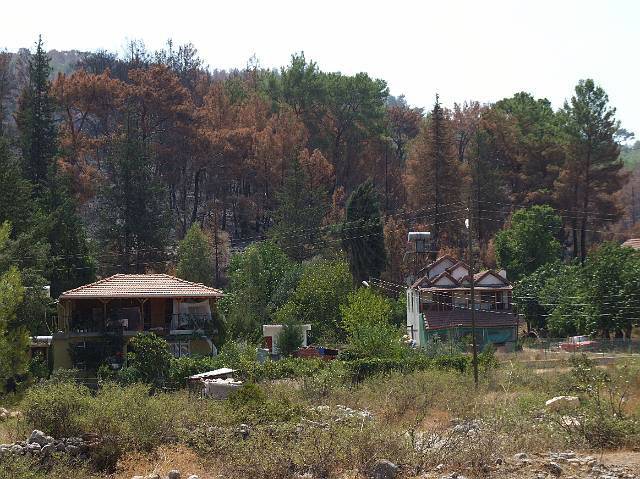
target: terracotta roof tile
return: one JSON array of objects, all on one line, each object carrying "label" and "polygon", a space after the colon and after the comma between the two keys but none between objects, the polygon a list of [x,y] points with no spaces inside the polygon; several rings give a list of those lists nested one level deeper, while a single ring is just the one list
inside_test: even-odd
[{"label": "terracotta roof tile", "polygon": [[640,238],[635,238],[625,241],[622,245],[622,246],[629,247],[633,248],[637,250],[640,250]]},{"label": "terracotta roof tile", "polygon": [[60,299],[105,298],[116,298],[120,297],[137,298],[160,297],[223,297],[222,291],[217,289],[164,274],[116,274],[90,284],[84,285],[74,289],[66,291],[61,294]]}]

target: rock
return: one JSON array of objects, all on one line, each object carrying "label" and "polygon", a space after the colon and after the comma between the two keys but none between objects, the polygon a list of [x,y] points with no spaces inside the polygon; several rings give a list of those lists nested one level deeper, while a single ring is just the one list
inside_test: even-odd
[{"label": "rock", "polygon": [[12,411],[10,412],[9,413],[9,418],[13,418],[11,419],[18,418],[22,418],[22,413],[19,411]]},{"label": "rock", "polygon": [[132,479],[145,479],[144,476],[136,475],[137,476],[133,476]]},{"label": "rock", "polygon": [[39,454],[41,450],[41,446],[37,443],[31,443],[27,445],[26,450],[27,453],[35,454]]},{"label": "rock", "polygon": [[516,454],[512,457],[516,460],[520,461],[528,459],[528,455],[526,453],[522,452]]},{"label": "rock", "polygon": [[199,476],[195,475],[191,475],[186,479],[199,479]]},{"label": "rock", "polygon": [[561,424],[562,424],[567,427],[578,427],[581,425],[580,421],[576,418],[572,416],[565,415],[561,417]]},{"label": "rock", "polygon": [[151,473],[153,474],[149,474],[146,479],[161,479],[161,477],[160,475],[156,473]]},{"label": "rock", "polygon": [[176,470],[172,470],[168,472],[168,479],[180,479],[181,477],[180,471]]},{"label": "rock", "polygon": [[246,424],[240,424],[240,425],[237,430],[237,432],[243,439],[247,439],[249,437],[250,433],[250,427]]},{"label": "rock", "polygon": [[436,471],[442,471],[440,470],[444,469],[444,464],[438,464],[435,468]]},{"label": "rock", "polygon": [[18,444],[13,444],[10,449],[11,453],[15,455],[18,454],[24,454],[24,448]]},{"label": "rock", "polygon": [[0,412],[0,422],[2,422],[6,421],[9,417],[8,413],[1,411]]},{"label": "rock", "polygon": [[399,469],[397,465],[387,460],[380,460],[374,465],[373,469],[372,478],[375,479],[394,479],[397,474]]},{"label": "rock", "polygon": [[495,465],[497,465],[498,466],[503,464],[504,462],[504,460],[502,458],[498,457],[495,461]]},{"label": "rock", "polygon": [[549,471],[552,475],[558,476],[562,474],[562,467],[558,464],[554,462],[549,462],[544,465],[544,468]]},{"label": "rock", "polygon": [[80,452],[80,448],[78,446],[71,444],[65,446],[64,450],[67,454],[74,455],[78,454]]},{"label": "rock", "polygon": [[38,430],[33,430],[28,439],[27,440],[27,444],[37,444],[41,446],[47,444],[46,436],[42,431]]},{"label": "rock", "polygon": [[578,408],[580,403],[578,397],[574,396],[557,396],[553,398],[546,401],[545,404],[548,410],[552,411],[557,412],[565,410],[574,410]]},{"label": "rock", "polygon": [[45,444],[41,449],[41,454],[46,457],[50,455],[54,450],[54,445],[52,444]]}]

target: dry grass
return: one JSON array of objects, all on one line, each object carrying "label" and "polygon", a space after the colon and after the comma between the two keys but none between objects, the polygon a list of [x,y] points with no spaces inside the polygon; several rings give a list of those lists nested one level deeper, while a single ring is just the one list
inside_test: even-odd
[{"label": "dry grass", "polygon": [[160,474],[163,478],[171,470],[176,469],[180,471],[183,478],[193,474],[197,475],[202,479],[212,479],[220,477],[217,473],[213,472],[214,467],[211,463],[207,464],[205,460],[193,450],[183,445],[177,445],[165,445],[161,446],[151,453],[138,453],[134,452],[126,454],[119,462],[116,473],[108,477],[115,479],[129,479],[136,475],[145,476],[154,473]]}]

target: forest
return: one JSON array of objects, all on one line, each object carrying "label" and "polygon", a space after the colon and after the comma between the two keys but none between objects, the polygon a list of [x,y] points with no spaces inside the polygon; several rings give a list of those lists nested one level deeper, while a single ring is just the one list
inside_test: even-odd
[{"label": "forest", "polygon": [[[340,272],[340,262],[347,257],[349,284],[340,295],[369,278],[379,278],[389,285],[402,285],[417,265],[406,240],[408,231],[431,231],[433,256],[447,252],[463,257],[467,242],[464,219],[472,218],[474,246],[479,264],[505,266],[514,280],[529,276],[540,266],[560,260],[565,268],[579,268],[604,240],[618,243],[640,233],[640,164],[632,134],[621,127],[604,89],[591,79],[577,79],[573,94],[559,109],[546,100],[521,91],[490,104],[466,100],[447,108],[434,91],[434,102],[426,108],[409,105],[403,96],[392,97],[386,82],[363,73],[326,72],[301,52],[292,54],[289,64],[278,69],[262,67],[254,57],[243,70],[224,71],[207,67],[192,44],[175,46],[170,40],[161,51],[148,51],[141,42],[131,42],[124,53],[104,51],[74,53],[74,62],[55,74],[42,38],[30,52],[0,52],[0,267],[5,310],[5,334],[38,330],[48,301],[40,292],[48,284],[52,298],[71,288],[114,273],[167,272],[228,289],[226,316],[265,322],[270,317],[312,313],[301,298],[297,303],[288,296],[308,273],[309,262]],[[551,256],[543,261],[518,254],[518,227],[525,237],[536,237],[528,228],[550,234]],[[250,287],[252,298],[263,298],[250,315],[236,293]],[[538,304],[527,320],[544,323],[552,313]],[[568,333],[588,326],[561,323],[555,331]],[[252,330],[235,321],[228,330]]]}]

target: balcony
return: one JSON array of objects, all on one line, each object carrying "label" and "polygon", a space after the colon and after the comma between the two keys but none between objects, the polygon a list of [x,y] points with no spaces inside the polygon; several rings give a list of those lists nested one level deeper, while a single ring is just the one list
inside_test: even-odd
[{"label": "balcony", "polygon": [[212,318],[210,314],[174,314],[151,321],[147,318],[143,323],[138,318],[118,319],[110,319],[106,321],[89,317],[78,316],[68,319],[57,317],[52,318],[54,334],[63,334],[70,337],[95,337],[110,334],[120,334],[129,336],[142,332],[153,332],[160,335],[172,334],[177,335],[192,334],[197,331],[204,331],[210,328],[212,323]]},{"label": "balcony", "polygon": [[170,321],[170,334],[190,334],[196,331],[204,331],[212,322],[212,318],[210,314],[189,314],[181,313],[179,314],[172,314]]}]

